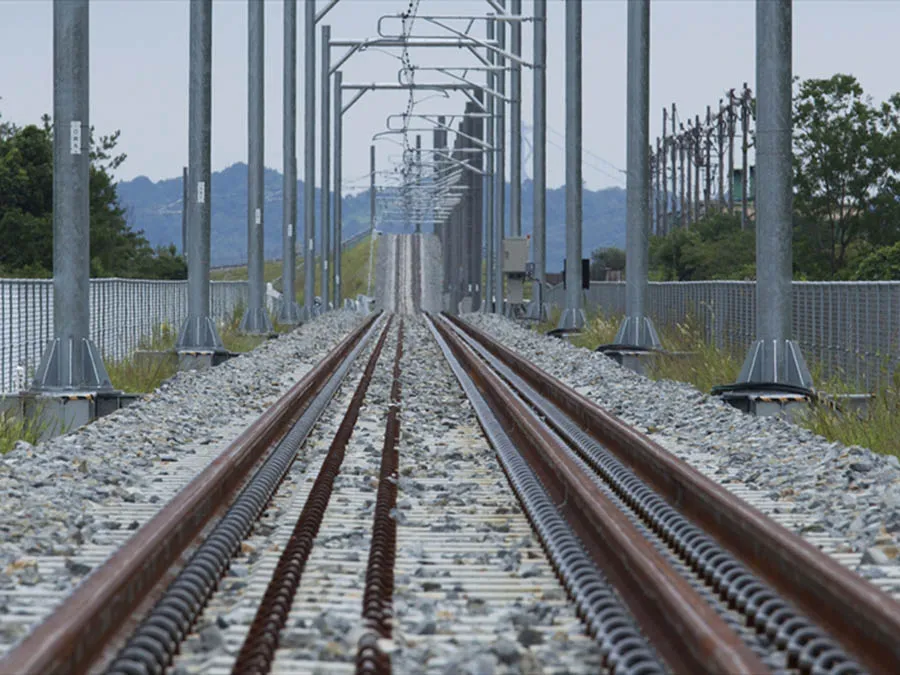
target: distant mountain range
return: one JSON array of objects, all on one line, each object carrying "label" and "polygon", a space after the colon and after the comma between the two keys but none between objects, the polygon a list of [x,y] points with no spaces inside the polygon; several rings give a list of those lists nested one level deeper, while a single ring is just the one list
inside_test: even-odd
[{"label": "distant mountain range", "polygon": [[[173,244],[181,250],[182,178],[178,177],[154,182],[142,175],[132,180],[118,183],[119,198],[132,228],[142,231],[153,246]],[[211,183],[212,211],[211,264],[216,265],[242,264],[247,257],[247,164],[238,163],[213,174]],[[585,189],[583,198],[584,216],[583,230],[584,258],[597,247],[610,246],[625,247],[625,191],[618,187],[595,191]],[[282,190],[282,173],[266,168],[264,176],[265,197],[264,218],[264,254],[267,259],[281,258]],[[565,188],[561,187],[547,192],[547,259],[549,271],[561,270],[565,251]],[[343,234],[345,239],[369,227],[369,200],[367,191],[343,198]],[[522,192],[522,233],[529,234],[532,230],[532,181],[525,181]],[[302,223],[304,196],[303,182],[298,180],[298,220]],[[316,208],[317,220],[319,214],[320,190],[316,189]]]}]

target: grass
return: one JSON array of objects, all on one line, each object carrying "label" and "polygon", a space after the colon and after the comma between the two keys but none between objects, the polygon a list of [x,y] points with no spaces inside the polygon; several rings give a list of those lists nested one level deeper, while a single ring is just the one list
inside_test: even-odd
[{"label": "grass", "polygon": [[653,379],[667,379],[689,383],[707,394],[715,386],[735,382],[742,366],[743,355],[719,348],[707,342],[698,323],[690,317],[686,321],[662,332],[660,338],[668,352],[680,352],[679,355],[663,356],[654,360],[648,370],[648,375]]},{"label": "grass", "polygon": [[[858,445],[883,454],[900,455],[900,377],[896,375],[874,393],[874,399],[868,401],[864,412],[849,410],[840,411],[827,404],[813,405],[803,416],[801,423],[810,430],[830,440],[839,442],[847,446]],[[823,378],[820,369],[814,365],[812,369],[813,381],[818,384],[817,390],[835,394],[858,393],[841,377]]]},{"label": "grass", "polygon": [[613,343],[621,321],[619,317],[613,316],[607,316],[601,313],[591,315],[581,333],[573,337],[571,341],[576,346],[584,347],[593,350],[600,345]]},{"label": "grass", "polygon": [[39,440],[45,426],[37,418],[25,419],[18,418],[12,411],[0,412],[0,454],[5,454],[14,448],[16,441],[22,440],[35,445]]},{"label": "grass", "polygon": [[177,372],[177,359],[131,357],[118,362],[111,362],[106,364],[107,371],[114,388],[130,393],[146,393],[154,390]]},{"label": "grass", "polygon": [[[366,237],[356,245],[342,254],[342,269],[343,273],[342,284],[342,298],[356,298],[357,295],[366,293],[368,289],[369,255],[369,246],[370,238]],[[376,237],[372,251],[373,259],[373,276],[372,281],[373,285],[372,292],[374,293],[375,274],[374,262],[377,258],[377,253],[381,237]]]},{"label": "grass", "polygon": [[557,327],[562,314],[561,308],[557,306],[551,306],[548,318],[546,321],[535,324],[534,329],[535,330],[543,334],[555,329]]},{"label": "grass", "polygon": [[[370,237],[367,236],[349,249],[342,252],[342,299],[353,298],[367,290],[368,274],[369,245]],[[246,265],[210,271],[210,280],[227,281],[247,280],[248,274]],[[302,305],[305,297],[304,281],[305,277],[305,267],[302,255],[298,256],[295,274],[297,290],[296,301]],[[264,280],[269,283],[282,275],[282,263],[278,261],[265,261],[264,266]],[[321,296],[321,265],[317,256],[314,271],[314,293]],[[377,254],[380,238],[376,238],[373,255]]]},{"label": "grass", "polygon": [[[796,419],[798,424],[827,439],[848,446],[861,446],[882,454],[900,455],[900,373],[889,384],[881,387],[864,411],[842,410],[821,402],[813,405]],[[660,338],[666,350],[682,354],[657,358],[648,367],[648,376],[655,380],[666,379],[688,383],[707,394],[713,386],[736,382],[745,355],[717,347],[707,342],[698,322],[690,318],[672,328],[661,328]],[[583,332],[572,340],[573,344],[590,349],[612,341],[622,317],[593,314]],[[817,391],[832,394],[857,393],[848,381],[838,376],[825,378],[819,365],[812,362],[810,366]],[[536,330],[544,333],[557,326],[560,314],[559,308],[553,308],[550,321],[537,325]]]},{"label": "grass", "polygon": [[[239,281],[248,279],[248,274],[247,265],[210,270],[210,279],[214,281]],[[264,261],[264,282],[271,282],[280,277],[282,273],[282,264],[280,260],[274,261]],[[297,267],[298,273],[302,268],[302,260]],[[298,279],[303,277],[297,276]]]}]

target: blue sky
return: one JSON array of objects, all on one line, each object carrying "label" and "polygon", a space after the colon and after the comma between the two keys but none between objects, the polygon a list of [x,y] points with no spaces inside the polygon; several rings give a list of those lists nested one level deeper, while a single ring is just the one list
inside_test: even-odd
[{"label": "blue sky", "polygon": [[[188,0],[92,0],[91,5],[91,121],[100,132],[121,129],[121,148],[129,158],[116,174],[124,180],[143,174],[154,180],[177,176],[187,158]],[[661,108],[675,102],[683,114],[702,114],[730,88],[754,82],[754,0],[653,0],[651,7],[651,134],[655,137],[661,129]],[[900,2],[893,0],[797,0],[794,4],[794,73],[801,77],[827,77],[838,71],[853,73],[876,100],[900,90],[900,79],[893,74],[898,59],[896,29],[900,22]],[[625,0],[584,0],[584,178],[590,188],[623,184],[614,168],[625,164]],[[50,0],[0,0],[3,18],[0,29],[0,115],[19,124],[39,121],[40,114],[52,112],[52,6]],[[213,4],[213,166],[216,170],[247,158],[247,0],[215,0]],[[368,147],[373,134],[385,128],[385,116],[405,110],[406,93],[369,93],[346,115],[344,173],[348,192],[367,185]],[[549,0],[548,31],[549,184],[554,187],[564,181],[562,139],[564,128],[564,6],[562,0]],[[266,166],[282,169],[282,1],[266,0]],[[342,0],[323,22],[331,25],[333,39],[364,38],[375,34],[378,16],[406,10],[408,0]],[[386,54],[371,52],[352,58],[344,70],[345,82],[396,81],[399,62]],[[490,10],[485,0],[421,0],[419,14],[482,14]],[[467,65],[474,61],[457,50],[416,50],[410,55],[417,65]],[[465,99],[457,93],[449,99],[425,101],[417,111],[452,114],[462,111]],[[531,124],[531,75],[526,70],[523,78],[524,122]],[[378,164],[384,168],[400,149],[389,143],[378,143]],[[302,99],[298,104],[298,153],[302,178],[303,137]],[[298,51],[298,93],[303,94],[302,42]],[[523,34],[525,56],[531,53],[532,31],[526,24]],[[532,12],[532,2],[523,1],[524,13]],[[297,32],[302,40],[302,13]]]}]

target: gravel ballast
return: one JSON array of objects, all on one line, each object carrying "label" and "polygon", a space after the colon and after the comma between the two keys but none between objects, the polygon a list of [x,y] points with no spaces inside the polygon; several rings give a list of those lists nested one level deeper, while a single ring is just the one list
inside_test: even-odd
[{"label": "gravel ballast", "polygon": [[353,312],[337,311],[325,315],[248,353],[209,370],[182,372],[139,401],[74,432],[34,446],[22,443],[0,459],[0,528],[0,649],[5,650],[43,617],[92,570],[125,541],[245,429],[364,319]]},{"label": "gravel ballast", "polygon": [[398,492],[397,567],[394,592],[394,627],[392,661],[394,672],[412,675],[420,673],[602,673],[600,649],[587,634],[519,504],[469,402],[436,343],[421,319],[407,321],[402,381],[403,393]]},{"label": "gravel ballast", "polygon": [[682,382],[650,380],[620,366],[606,356],[527,329],[496,315],[470,314],[463,317],[644,433],[718,482],[736,492],[795,531],[833,553],[857,553],[843,561],[856,560],[858,572],[870,577],[898,577],[895,583],[883,583],[887,590],[900,592],[900,568],[898,564],[900,533],[900,461],[894,456],[879,455],[866,449],[833,443],[787,421],[772,417],[752,417]]}]

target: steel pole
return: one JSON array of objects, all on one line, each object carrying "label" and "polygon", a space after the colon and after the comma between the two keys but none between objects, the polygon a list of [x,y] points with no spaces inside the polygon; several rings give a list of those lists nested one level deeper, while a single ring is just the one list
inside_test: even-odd
[{"label": "steel pole", "polygon": [[183,166],[182,197],[182,245],[181,249],[183,257],[187,260],[188,254],[188,221],[189,201],[190,185],[188,175],[188,166]]},{"label": "steel pole", "polygon": [[724,143],[725,135],[725,109],[720,98],[719,105],[719,114],[717,120],[717,136],[718,142],[717,146],[718,156],[718,194],[719,210],[724,212],[726,203],[725,199],[724,164],[725,147]]},{"label": "steel pole", "polygon": [[[470,254],[469,279],[472,286],[472,302],[471,311],[476,312],[480,311],[483,300],[482,278],[482,245],[484,224],[483,219],[483,188],[482,173],[484,166],[483,153],[475,153],[472,158],[471,163],[479,173],[473,173],[471,177],[471,201],[472,233],[470,241]],[[477,89],[475,93],[477,104],[473,104],[473,114],[469,117],[470,133],[478,140],[472,143],[473,147],[481,148],[484,140],[484,127],[482,118],[475,114],[484,112],[484,92]]]},{"label": "steel pole", "polygon": [[300,322],[301,312],[296,302],[295,273],[295,228],[297,212],[296,124],[296,59],[297,17],[296,0],[284,0],[284,62],[283,85],[283,158],[284,163],[283,186],[283,229],[282,284],[283,295],[278,317],[278,323],[286,325],[295,325]]},{"label": "steel pole", "polygon": [[704,217],[710,216],[710,207],[712,187],[711,162],[712,160],[711,154],[712,140],[712,124],[711,107],[707,106],[706,124],[705,131],[705,174]]},{"label": "steel pole", "polygon": [[682,225],[681,215],[683,210],[683,195],[679,195],[678,188],[678,169],[679,143],[676,121],[676,104],[672,103],[671,121],[672,125],[671,149],[672,172],[672,221],[670,230],[674,230],[678,228]]},{"label": "steel pole", "polygon": [[238,329],[245,333],[256,334],[272,332],[273,328],[265,304],[264,259],[264,226],[263,222],[264,198],[264,3],[253,0],[248,0],[248,132],[248,269],[249,291],[248,307]]},{"label": "steel pole", "polygon": [[631,0],[627,6],[627,124],[626,137],[627,157],[626,196],[626,316],[615,338],[615,344],[631,347],[657,349],[661,344],[647,312],[649,245],[649,229],[650,221],[648,207],[650,184],[648,156],[649,138],[649,46],[650,0]]},{"label": "steel pole", "polygon": [[653,172],[651,177],[654,183],[654,203],[653,226],[652,234],[661,235],[662,211],[661,205],[662,193],[662,186],[661,182],[663,153],[661,140],[657,137],[656,142],[656,151],[653,157]]},{"label": "steel pole", "polygon": [[733,216],[734,210],[734,145],[735,127],[734,98],[733,89],[729,93],[728,116],[728,194],[728,213]]},{"label": "steel pole", "polygon": [[321,170],[320,209],[321,262],[320,279],[320,291],[324,307],[332,305],[330,290],[334,288],[333,277],[335,273],[334,266],[328,264],[332,257],[331,244],[332,224],[330,218],[330,201],[331,197],[330,178],[330,132],[330,79],[329,75],[330,65],[330,47],[331,29],[329,24],[321,27],[321,53],[320,112],[321,116],[320,151]]},{"label": "steel pole", "polygon": [[693,197],[694,193],[691,167],[691,163],[694,153],[694,136],[691,130],[691,121],[688,119],[688,128],[683,134],[686,146],[685,150],[687,173],[687,202],[684,208],[688,216],[684,223],[688,226],[694,222],[694,204]]},{"label": "steel pole", "polygon": [[701,217],[700,180],[701,176],[700,167],[701,169],[702,157],[701,132],[699,115],[696,115],[693,132],[694,142],[693,154],[694,166],[694,195],[693,202],[694,222],[698,221]]},{"label": "steel pole", "polygon": [[668,212],[669,208],[668,189],[667,158],[668,154],[667,147],[667,110],[663,107],[662,141],[661,144],[661,175],[662,197],[661,234],[664,236],[669,233],[668,222]]},{"label": "steel pole", "polygon": [[566,52],[566,129],[565,133],[566,149],[566,279],[566,306],[558,324],[561,329],[579,329],[585,325],[581,281],[582,231],[582,13],[581,0],[566,0],[565,48]]},{"label": "steel pole", "polygon": [[[450,239],[450,314],[458,315],[462,298],[461,291],[462,276],[461,272],[463,244],[463,224],[462,212],[464,204],[465,194],[454,207],[451,218]],[[463,160],[462,153],[458,152],[463,145],[464,139],[462,135],[457,133],[454,144],[453,158],[459,161]],[[464,172],[459,178],[464,185],[467,180],[467,176]],[[456,129],[462,131],[462,121]]]},{"label": "steel pole", "polygon": [[[510,235],[519,238],[522,234],[521,203],[521,184],[522,180],[521,163],[522,129],[521,106],[521,65],[516,61],[512,61],[510,78]],[[521,57],[522,49],[522,25],[520,21],[513,21],[510,26],[511,36],[511,50],[514,56]],[[522,14],[522,0],[510,0],[510,12],[514,17]]]},{"label": "steel pole", "polygon": [[306,321],[315,316],[317,309],[314,305],[315,283],[315,264],[314,257],[315,235],[315,20],[316,8],[313,0],[305,0],[304,5],[304,121],[305,128],[304,141],[304,238],[303,249],[304,271],[304,299],[302,315]]},{"label": "steel pole", "polygon": [[534,9],[534,26],[533,127],[533,257],[535,278],[532,288],[532,301],[529,307],[529,318],[541,321],[546,319],[547,313],[543,299],[546,267],[546,62],[547,0],[535,0]]},{"label": "steel pole", "polygon": [[[421,165],[421,135],[417,134],[415,138],[416,158],[416,181],[417,185],[421,185],[422,172]],[[415,225],[415,234],[421,234],[421,216],[417,214]]]},{"label": "steel pole", "polygon": [[757,258],[757,342],[751,347],[737,383],[779,384],[811,389],[812,379],[799,347],[791,338],[792,304],[792,49],[791,0],[758,0],[756,6],[757,137],[756,156],[758,165],[756,254]]},{"label": "steel pole", "polygon": [[370,180],[369,199],[370,221],[369,234],[370,232],[370,242],[369,246],[370,250],[367,291],[367,295],[371,297],[371,293],[373,278],[373,258],[375,231],[376,211],[376,161],[375,146],[370,144]]},{"label": "steel pole", "polygon": [[112,390],[100,353],[90,340],[90,199],[89,184],[90,150],[89,96],[89,0],[57,1],[53,5],[54,124],[53,167],[53,200],[54,338],[46,347],[33,382],[33,390],[55,392]]},{"label": "steel pole", "polygon": [[[449,292],[450,288],[450,272],[451,240],[452,232],[450,215],[446,214],[442,219],[440,228],[442,267],[442,305],[447,312],[450,308]],[[443,171],[447,161],[441,153],[447,146],[448,133],[445,128],[446,120],[445,116],[439,116],[438,121],[441,129],[435,131],[435,151],[434,158],[435,164],[439,171]]]},{"label": "steel pole", "polygon": [[[487,156],[485,181],[486,204],[485,243],[486,253],[485,295],[486,293],[485,311],[489,313],[497,312],[495,276],[494,272],[496,265],[494,247],[495,249],[496,208],[495,191],[496,179],[495,175],[496,151],[490,151]],[[486,139],[491,146],[497,148],[494,113],[496,109],[495,97],[487,96],[486,103],[488,116],[486,120]],[[495,21],[489,18],[486,22],[486,40],[493,41],[495,33]],[[496,77],[494,71],[489,70],[486,74],[487,89],[496,90]],[[488,50],[486,55],[489,65],[494,65],[496,61],[493,51]]]},{"label": "steel pole", "polygon": [[[494,222],[494,253],[495,257],[494,274],[494,291],[497,313],[503,313],[505,309],[505,300],[503,276],[503,241],[506,231],[506,216],[505,199],[506,195],[505,166],[506,130],[505,126],[506,106],[504,100],[498,99],[495,104],[496,121],[495,126],[495,141],[492,145],[496,150],[494,200],[495,211]],[[505,95],[506,72],[501,68],[505,67],[505,58],[498,55],[495,62],[502,70],[495,71],[495,89],[501,96]],[[502,51],[506,49],[506,22],[500,21],[495,24],[495,33],[498,46]],[[500,6],[505,6],[505,0],[498,0]]]},{"label": "steel pole", "polygon": [[210,188],[211,166],[211,80],[212,8],[211,0],[203,0],[190,4],[189,89],[189,166],[186,171],[187,183],[186,187],[188,283],[188,315],[181,328],[176,345],[176,351],[202,351],[225,352],[224,347],[214,322],[209,316],[210,294],[209,280],[211,228],[210,224],[211,202]]},{"label": "steel pole", "polygon": [[741,151],[742,157],[742,179],[741,202],[741,230],[746,229],[749,223],[748,216],[748,197],[749,177],[748,154],[749,149],[750,93],[745,83],[741,98],[741,109],[742,143]]},{"label": "steel pole", "polygon": [[[463,183],[466,187],[461,208],[460,218],[459,245],[457,262],[459,271],[458,284],[460,291],[459,298],[460,302],[471,301],[472,286],[470,280],[470,269],[471,259],[470,252],[473,233],[472,202],[473,186],[475,175],[467,169],[462,174]],[[467,151],[462,154],[462,159],[468,166],[472,166],[473,156],[467,152],[473,146],[471,141],[467,136],[471,135],[471,114],[473,107],[472,103],[468,102],[465,107],[465,112],[459,128],[463,135],[460,136],[460,149]],[[470,303],[466,309],[470,310]]]},{"label": "steel pole", "polygon": [[[438,125],[432,132],[432,144],[433,150],[432,154],[433,174],[436,178],[442,176],[441,166],[438,158],[437,151],[441,146],[441,134],[443,131],[444,117],[440,116],[438,119]],[[433,233],[437,235],[443,247],[444,237],[442,227],[442,223],[437,214],[438,205],[436,202],[432,209]]]},{"label": "steel pole", "polygon": [[334,216],[334,283],[333,287],[334,297],[334,306],[339,308],[342,302],[341,265],[342,241],[342,140],[343,132],[342,71],[335,71],[333,84],[334,90],[333,98],[334,116],[334,184],[333,188],[334,198],[333,212]]}]

